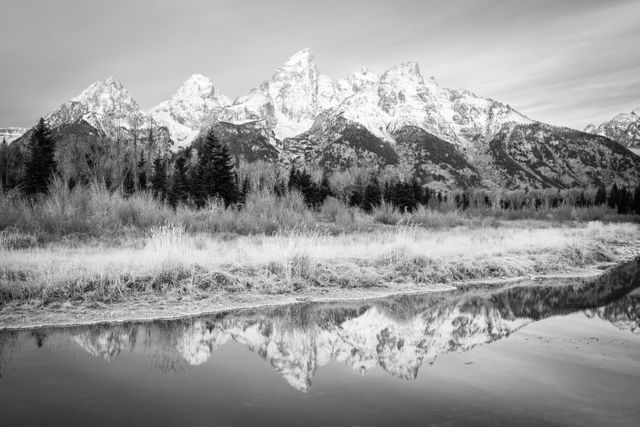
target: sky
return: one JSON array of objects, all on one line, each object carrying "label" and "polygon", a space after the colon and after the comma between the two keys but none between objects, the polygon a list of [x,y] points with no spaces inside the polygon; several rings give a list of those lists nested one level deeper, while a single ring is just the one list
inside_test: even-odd
[{"label": "sky", "polygon": [[68,0],[0,0],[0,126],[28,126],[96,81],[112,75],[120,80],[144,109],[169,98],[191,74],[200,73],[210,78],[222,92],[233,98],[243,95],[271,75],[275,69],[300,48],[311,48],[320,72],[338,80],[365,65],[379,74],[400,62],[417,61],[424,77],[434,76],[441,86],[466,90],[504,102],[535,120],[582,129],[589,123],[599,123],[621,113],[640,107],[640,0],[435,0],[324,0],[320,1],[292,0],[116,0],[104,1]]}]

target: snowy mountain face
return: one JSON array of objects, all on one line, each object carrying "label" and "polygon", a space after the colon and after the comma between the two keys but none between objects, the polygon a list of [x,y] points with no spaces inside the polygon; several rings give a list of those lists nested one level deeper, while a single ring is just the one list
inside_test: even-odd
[{"label": "snowy mountain face", "polygon": [[335,107],[351,96],[374,85],[379,77],[364,67],[346,78],[334,82],[330,77],[318,73],[311,50],[305,49],[296,53],[290,58],[268,79],[246,96],[238,98],[232,105],[224,109],[216,119],[237,124],[254,121],[262,121],[272,130],[278,140],[293,137],[309,130],[321,112]]},{"label": "snowy mountain face", "polygon": [[493,134],[504,124],[509,122],[532,123],[531,120],[507,106],[493,100],[479,97],[469,92],[452,90],[440,87],[433,78],[424,80],[416,62],[407,62],[394,67],[387,71],[376,81],[370,78],[365,85],[355,87],[359,89],[320,120],[331,122],[340,116],[362,124],[373,134],[386,141],[394,142],[393,133],[405,126],[415,126],[449,142],[465,147],[470,141],[479,136],[485,138]]},{"label": "snowy mountain face", "polygon": [[191,143],[198,134],[206,118],[218,112],[224,107],[228,106],[232,103],[230,99],[215,88],[209,79],[196,73],[188,79],[168,101],[164,101],[149,110],[150,115],[158,125],[166,127],[169,131],[177,147],[185,147]]},{"label": "snowy mountain face", "polygon": [[4,128],[0,128],[0,142],[5,141],[9,144],[23,135],[28,129],[16,127],[6,127]]},{"label": "snowy mountain face", "polygon": [[63,104],[45,117],[45,121],[53,128],[72,123],[82,119],[98,130],[110,135],[118,129],[136,130],[150,127],[150,117],[143,114],[138,104],[119,81],[111,77],[104,80],[95,82],[77,96]]},{"label": "snowy mountain face", "polygon": [[310,50],[306,49],[295,54],[288,60],[268,79],[246,96],[238,98],[232,105],[222,111],[217,119],[238,124],[253,121],[264,121],[275,133],[276,138],[280,139],[302,133],[310,127],[319,110],[319,98],[318,94],[319,80],[324,87],[327,83],[326,78],[321,79],[313,61],[313,55]]},{"label": "snowy mountain face", "polygon": [[592,123],[585,128],[584,132],[605,136],[619,142],[627,147],[636,149],[640,148],[640,107],[629,113],[619,114],[611,120],[603,123],[596,127]]},{"label": "snowy mountain face", "polygon": [[[530,119],[503,103],[462,90],[445,89],[432,78],[424,78],[416,62],[406,62],[393,67],[379,76],[364,67],[342,79],[334,80],[318,72],[312,52],[305,49],[294,54],[259,86],[232,102],[205,77],[197,74],[189,78],[172,97],[147,111],[143,111],[119,81],[109,78],[96,83],[45,117],[57,137],[66,142],[89,140],[98,143],[105,137],[115,141],[128,140],[161,139],[161,147],[174,150],[191,145],[197,148],[210,129],[229,146],[234,155],[250,161],[258,159],[285,163],[292,162],[317,163],[333,170],[353,166],[396,167],[435,188],[464,188],[478,186],[496,188],[586,187],[616,182],[632,186],[639,178],[639,159],[606,138],[543,124]],[[640,148],[640,109],[596,127],[589,127],[588,131]],[[17,141],[27,140],[27,133]]]},{"label": "snowy mountain face", "polygon": [[252,90],[249,95],[239,98],[230,106],[224,109],[211,121],[220,120],[238,124],[254,121],[263,121],[273,130],[278,141],[295,137],[308,131],[318,120],[329,123],[325,127],[331,127],[331,121],[341,116],[363,125],[373,134],[386,141],[393,141],[392,133],[404,126],[416,126],[453,143],[462,144],[477,135],[486,136],[497,131],[502,124],[509,122],[528,123],[533,122],[509,107],[492,100],[478,97],[469,92],[442,88],[432,79],[425,80],[420,73],[418,65],[413,62],[404,63],[390,69],[380,77],[365,67],[343,79],[333,81],[330,77],[318,73],[311,50],[305,49],[295,54],[258,88]]}]

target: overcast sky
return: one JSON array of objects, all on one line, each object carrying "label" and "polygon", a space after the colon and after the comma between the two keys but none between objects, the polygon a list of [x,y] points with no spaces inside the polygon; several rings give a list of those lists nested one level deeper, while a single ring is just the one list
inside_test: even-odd
[{"label": "overcast sky", "polygon": [[299,0],[111,0],[107,1],[55,0],[0,0],[0,126],[31,126],[42,116],[95,81],[110,76],[118,77],[144,109],[170,97],[187,77],[198,72],[211,78],[215,86],[233,98],[244,94],[267,77],[293,53],[308,46],[314,53],[319,71],[338,79],[364,65],[379,73],[398,63],[410,60],[419,62],[424,77],[434,76],[442,86],[469,90],[505,102],[532,118],[555,124],[582,128],[589,122],[599,122],[640,106],[640,0],[463,0],[459,1]]}]

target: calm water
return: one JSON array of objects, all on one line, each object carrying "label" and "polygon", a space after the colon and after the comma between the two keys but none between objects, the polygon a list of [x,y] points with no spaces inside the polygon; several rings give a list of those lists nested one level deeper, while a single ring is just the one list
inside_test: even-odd
[{"label": "calm water", "polygon": [[425,425],[640,425],[640,263],[629,263],[601,277],[562,286],[517,287],[500,291],[473,290],[338,304],[306,304],[273,309],[242,311],[178,321],[0,333],[0,424],[97,425]]}]

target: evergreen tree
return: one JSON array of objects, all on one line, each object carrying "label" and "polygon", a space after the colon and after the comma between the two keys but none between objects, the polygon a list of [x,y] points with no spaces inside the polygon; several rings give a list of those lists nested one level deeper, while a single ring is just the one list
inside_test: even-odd
[{"label": "evergreen tree", "polygon": [[135,170],[126,170],[125,173],[123,184],[122,188],[125,195],[130,195],[134,193],[136,185],[135,180]]},{"label": "evergreen tree", "polygon": [[580,207],[586,207],[587,203],[584,191],[582,191],[576,203],[577,206]]},{"label": "evergreen tree", "polygon": [[183,203],[187,201],[188,197],[188,191],[186,173],[186,161],[183,155],[177,157],[175,162],[171,188],[168,195],[169,204],[175,209],[179,203]]},{"label": "evergreen tree", "polygon": [[147,186],[147,179],[146,164],[144,154],[144,152],[140,152],[140,159],[138,163],[138,181],[139,189],[141,190],[145,190]]},{"label": "evergreen tree", "polygon": [[352,191],[352,192],[349,197],[349,206],[361,206],[362,204],[364,191],[361,191],[361,189],[357,188]]},{"label": "evergreen tree", "polygon": [[167,186],[166,165],[164,160],[162,157],[158,157],[154,160],[153,169],[153,174],[151,182],[151,185],[154,197],[155,197],[163,201],[166,196],[167,190]]},{"label": "evergreen tree", "polygon": [[613,208],[617,207],[619,201],[620,193],[617,184],[614,183],[611,190],[610,191],[608,201],[608,207]]},{"label": "evergreen tree", "polygon": [[198,163],[195,176],[195,194],[196,202],[201,208],[205,204],[207,200],[216,197],[220,197],[224,202],[226,206],[236,202],[238,198],[238,194],[234,171],[234,166],[232,162],[228,147],[220,142],[211,129],[207,134],[204,142],[200,148],[198,155]]},{"label": "evergreen tree", "polygon": [[316,199],[314,205],[317,207],[323,204],[327,197],[334,195],[329,181],[329,176],[327,173],[323,173],[319,184],[316,193]]},{"label": "evergreen tree", "polygon": [[26,194],[46,193],[49,181],[56,171],[55,150],[56,142],[44,120],[41,118],[35,128],[31,137],[29,146],[30,150],[30,158],[26,165],[26,169],[24,183],[24,190]]},{"label": "evergreen tree", "polygon": [[456,194],[454,197],[454,202],[456,206],[457,209],[461,209],[462,207],[462,202],[461,198],[459,194]]},{"label": "evergreen tree", "polygon": [[400,210],[405,211],[411,212],[416,208],[418,203],[416,197],[415,189],[412,183],[401,181],[399,181],[392,186],[391,196],[391,203]]},{"label": "evergreen tree", "polygon": [[424,201],[425,197],[425,193],[423,189],[420,185],[415,177],[414,177],[411,182],[412,192],[413,192],[413,196],[417,204],[425,204]]},{"label": "evergreen tree", "polygon": [[633,197],[633,212],[639,215],[640,215],[640,184],[638,184],[635,189]]},{"label": "evergreen tree", "polygon": [[619,190],[619,194],[617,206],[617,213],[621,214],[625,214],[628,213],[629,203],[629,197],[630,193],[629,192],[626,188],[621,188],[623,189]]},{"label": "evergreen tree", "polygon": [[366,212],[371,212],[375,207],[380,206],[382,197],[382,192],[379,185],[378,181],[374,178],[366,187],[363,194],[361,208]]},{"label": "evergreen tree", "polygon": [[247,197],[251,190],[251,185],[249,177],[248,176],[244,178],[239,194],[239,198],[238,202],[242,205],[246,204]]},{"label": "evergreen tree", "polygon": [[310,173],[305,170],[297,170],[292,166],[289,176],[289,190],[298,190],[303,194],[306,204],[310,207],[317,207],[322,204],[325,198],[332,193],[327,175],[323,175],[320,184],[315,183]]},{"label": "evergreen tree", "polygon": [[277,197],[281,197],[285,196],[287,189],[287,188],[285,184],[282,179],[278,178],[275,183],[274,186],[273,190],[275,194]]},{"label": "evergreen tree", "polygon": [[226,206],[237,202],[238,197],[237,180],[234,171],[234,165],[231,158],[228,146],[225,144],[222,144],[214,159],[214,174],[215,190],[217,195],[222,198]]},{"label": "evergreen tree", "polygon": [[290,190],[294,188],[298,188],[297,176],[297,172],[294,164],[292,164],[290,170],[288,184],[289,191]]},{"label": "evergreen tree", "polygon": [[432,193],[428,186],[425,186],[422,201],[421,199],[420,203],[426,206],[428,205],[432,196]]},{"label": "evergreen tree", "polygon": [[9,164],[9,154],[8,149],[9,151],[8,145],[4,137],[0,147],[0,189],[4,189],[8,186]]},{"label": "evergreen tree", "polygon": [[604,185],[600,185],[597,190],[594,202],[596,206],[604,205],[607,201],[606,189],[605,189]]},{"label": "evergreen tree", "polygon": [[193,191],[195,200],[198,207],[202,207],[208,199],[213,199],[216,195],[216,188],[214,179],[214,160],[216,153],[220,148],[220,144],[214,133],[210,129],[203,143],[198,149],[198,161],[193,179]]}]

